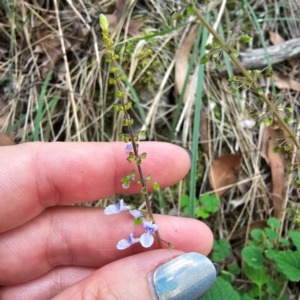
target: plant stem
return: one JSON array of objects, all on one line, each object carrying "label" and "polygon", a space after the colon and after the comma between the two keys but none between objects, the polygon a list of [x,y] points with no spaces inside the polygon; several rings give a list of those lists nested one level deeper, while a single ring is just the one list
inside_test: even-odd
[{"label": "plant stem", "polygon": [[[141,165],[137,164],[137,166],[142,187],[146,189],[147,192],[144,195],[147,211],[151,220],[152,220],[155,225],[155,221],[152,213],[151,204],[148,193],[147,188],[147,187],[143,174],[142,170]],[[131,125],[127,125],[133,148],[133,150],[135,157],[138,157],[138,147],[135,141],[134,140],[134,136],[133,131]],[[124,114],[126,119],[129,119],[130,117],[125,107],[124,99],[122,97],[121,102],[121,103],[124,109]],[[160,249],[162,249],[162,241],[159,234],[158,229],[155,233],[158,243]]]},{"label": "plant stem", "polygon": [[[253,78],[238,60],[238,59],[233,56],[227,48],[225,43],[220,37],[216,31],[213,28],[205,19],[200,12],[196,9],[195,10],[195,15],[196,15],[198,19],[208,30],[211,33],[218,43],[218,44],[222,46],[224,50],[235,64],[236,66],[248,81],[252,83],[252,86],[254,90],[258,90],[259,86],[253,79]],[[263,101],[265,102],[276,117],[278,121],[286,132],[288,133],[289,137],[290,137],[297,148],[298,149],[300,149],[300,145],[296,137],[277,111],[272,103],[267,97],[264,93],[263,95],[261,95]],[[189,4],[189,0],[184,0],[185,4]]]}]

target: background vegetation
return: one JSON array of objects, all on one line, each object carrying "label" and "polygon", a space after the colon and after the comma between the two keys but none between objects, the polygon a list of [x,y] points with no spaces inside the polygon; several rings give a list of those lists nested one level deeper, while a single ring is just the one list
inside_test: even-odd
[{"label": "background vegetation", "polygon": [[[1,145],[34,141],[116,141],[121,130],[121,119],[112,108],[116,101],[114,91],[109,82],[108,66],[105,62],[98,19],[99,13],[104,13],[108,16],[120,64],[126,76],[129,97],[134,103],[134,130],[146,129],[150,140],[171,142],[193,150],[193,164],[189,176],[176,186],[152,195],[154,212],[199,218],[208,224],[214,233],[215,243],[211,258],[221,264],[221,275],[205,299],[299,299],[300,261],[300,226],[298,154],[289,136],[272,112],[261,99],[262,94],[266,94],[298,140],[299,118],[300,66],[298,56],[300,52],[300,7],[297,0],[275,1],[246,0],[196,1],[195,6],[179,0],[116,1],[0,0],[0,119]],[[228,56],[195,16],[195,7],[226,41],[229,49],[252,73],[261,88],[253,90],[230,61]],[[144,207],[142,196],[127,196],[126,201]],[[81,205],[104,206],[113,199]],[[203,64],[205,55],[211,59]],[[246,43],[245,35],[251,38]]]}]

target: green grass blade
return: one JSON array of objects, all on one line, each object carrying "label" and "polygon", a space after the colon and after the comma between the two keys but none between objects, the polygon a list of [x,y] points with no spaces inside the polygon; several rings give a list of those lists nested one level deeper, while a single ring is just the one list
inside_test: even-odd
[{"label": "green grass blade", "polygon": [[[190,198],[189,207],[189,217],[194,218],[195,214],[195,209],[196,187],[197,163],[198,152],[199,138],[199,128],[201,111],[203,88],[205,65],[201,64],[198,70],[198,81],[196,95],[196,99],[194,117],[193,128],[192,149],[192,153],[193,153],[191,166],[190,179],[189,200]],[[200,57],[202,57],[206,52],[205,48],[208,36],[208,30],[205,28],[203,28],[202,38],[200,52]],[[209,15],[207,15],[205,20],[209,21]]]},{"label": "green grass blade", "polygon": [[52,72],[49,72],[46,77],[42,87],[41,93],[39,97],[38,106],[37,112],[35,120],[35,126],[33,134],[33,139],[34,141],[38,141],[39,139],[40,126],[43,114],[42,115],[43,109],[42,111],[44,104],[45,100],[45,96],[49,82],[52,76]]},{"label": "green grass blade", "polygon": [[[60,99],[60,93],[58,93],[53,96],[48,105],[49,109],[50,107],[50,111],[49,113],[51,117],[54,114],[55,108],[57,104],[59,99]],[[44,135],[44,141],[49,141],[50,135],[50,131],[51,127],[50,124],[50,120],[47,124],[47,126]],[[47,107],[43,112],[43,114],[42,116],[43,118],[47,111]]]}]

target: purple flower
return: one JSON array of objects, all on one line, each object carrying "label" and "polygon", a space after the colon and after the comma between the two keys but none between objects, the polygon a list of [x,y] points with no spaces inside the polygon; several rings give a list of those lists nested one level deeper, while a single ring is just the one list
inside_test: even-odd
[{"label": "purple flower", "polygon": [[133,148],[132,143],[133,142],[130,142],[126,143],[126,151],[127,153],[131,152]]},{"label": "purple flower", "polygon": [[130,210],[130,214],[136,219],[143,217],[143,214],[138,210]]},{"label": "purple flower", "polygon": [[156,224],[152,224],[151,220],[150,222],[145,221],[144,220],[143,225],[145,229],[145,233],[141,235],[140,240],[141,245],[146,248],[148,248],[153,244],[154,240],[153,234],[158,228]]},{"label": "purple flower", "polygon": [[130,233],[128,238],[127,239],[123,239],[118,242],[117,246],[116,246],[118,250],[123,250],[129,247],[134,244],[139,242],[140,240],[139,238],[135,238],[133,237],[133,233]]},{"label": "purple flower", "polygon": [[105,208],[104,212],[106,215],[117,214],[123,211],[130,210],[130,206],[124,206],[123,202],[124,202],[122,198],[117,204],[113,205],[109,205],[109,206]]}]

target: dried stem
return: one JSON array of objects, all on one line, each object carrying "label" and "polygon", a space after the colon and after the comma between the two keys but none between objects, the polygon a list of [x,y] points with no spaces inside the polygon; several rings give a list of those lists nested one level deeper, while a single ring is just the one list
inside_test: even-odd
[{"label": "dried stem", "polygon": [[[195,14],[198,19],[207,29],[213,36],[216,40],[218,44],[222,46],[224,50],[247,80],[252,83],[251,85],[253,89],[257,90],[259,89],[259,85],[255,82],[253,78],[238,60],[237,58],[232,55],[231,51],[230,51],[226,48],[226,44],[221,38],[218,34],[213,28],[205,19],[200,12],[196,9],[195,10]],[[297,139],[297,138],[290,128],[284,121],[272,103],[264,93],[263,95],[261,95],[262,99],[267,105],[283,128],[288,134],[297,148],[298,149],[300,149],[300,145]],[[184,0],[185,4],[189,4],[189,0]]]}]

